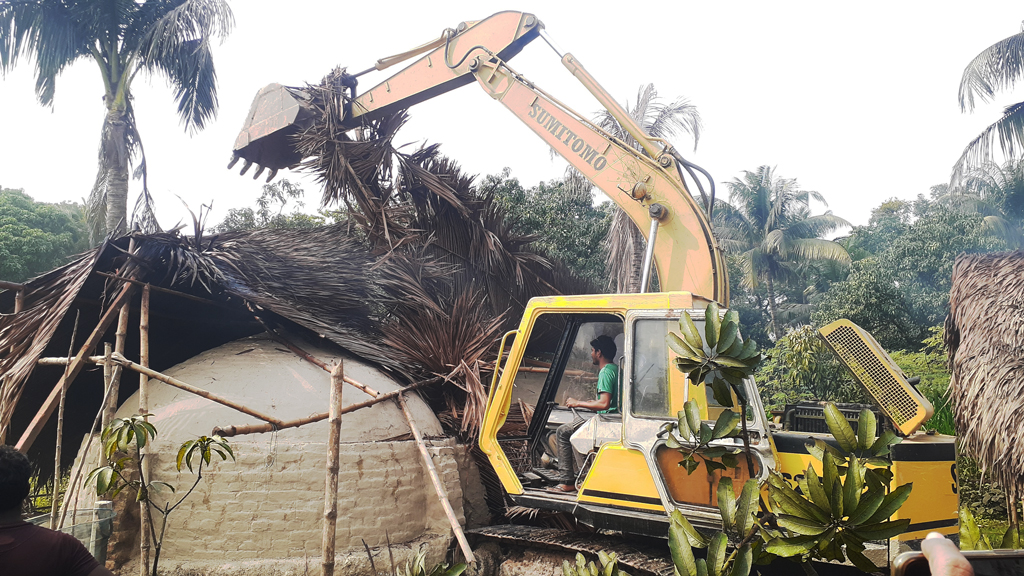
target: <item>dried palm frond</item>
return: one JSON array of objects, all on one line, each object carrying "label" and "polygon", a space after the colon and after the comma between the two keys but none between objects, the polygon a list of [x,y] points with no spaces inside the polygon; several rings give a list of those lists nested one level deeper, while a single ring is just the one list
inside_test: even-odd
[{"label": "dried palm frond", "polygon": [[1024,251],[989,254],[962,255],[957,258],[953,274],[949,313],[945,323],[944,335],[951,372],[950,392],[960,449],[976,460],[982,472],[993,476],[1009,493],[1024,494],[1024,454],[1018,449],[1023,435],[1019,415],[1024,408],[1024,327],[1024,316],[1020,312],[1024,305]]}]

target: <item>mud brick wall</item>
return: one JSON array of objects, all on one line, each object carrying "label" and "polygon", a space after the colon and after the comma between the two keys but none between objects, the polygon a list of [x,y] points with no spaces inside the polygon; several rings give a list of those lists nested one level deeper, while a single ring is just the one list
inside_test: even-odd
[{"label": "mud brick wall", "polygon": [[[241,453],[236,462],[216,462],[192,495],[171,515],[163,555],[166,559],[222,562],[305,557],[319,558],[321,544],[326,444],[280,442],[275,446],[251,444],[235,448]],[[389,442],[342,443],[338,499],[337,550],[362,550],[362,539],[372,548],[386,545],[388,536],[392,542],[409,542],[430,534],[449,534],[450,526],[432,487],[414,441]],[[464,522],[461,484],[455,446],[452,440],[436,441],[430,450],[457,514]],[[184,472],[178,481],[173,458],[154,460],[155,478],[166,478],[182,492],[192,477]]]}]

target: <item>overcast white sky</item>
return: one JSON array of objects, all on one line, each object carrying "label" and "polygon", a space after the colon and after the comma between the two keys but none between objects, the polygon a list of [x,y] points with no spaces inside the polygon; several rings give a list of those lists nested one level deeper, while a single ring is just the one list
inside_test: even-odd
[{"label": "overcast white sky", "polygon": [[[634,2],[407,2],[248,1],[231,3],[236,17],[236,30],[215,52],[220,94],[220,115],[204,131],[189,137],[179,126],[171,93],[162,77],[135,81],[137,116],[149,163],[149,180],[161,225],[167,228],[188,217],[178,196],[194,210],[213,201],[211,224],[219,222],[229,208],[252,205],[263,183],[225,169],[234,140],[257,89],[272,82],[294,85],[317,81],[337,64],[362,71],[379,58],[401,52],[439,36],[443,29],[508,8],[535,13],[563,50],[573,53],[615,98],[632,103],[640,86],[651,81],[667,100],[683,95],[698,107],[705,125],[696,154],[685,136],[675,144],[722,183],[762,164],[777,165],[777,175],[797,178],[803,188],[822,191],[834,212],[856,224],[866,224],[872,208],[890,197],[911,199],[944,181],[966,143],[999,116],[1003,105],[1022,100],[1021,90],[1000,96],[996,103],[962,115],[957,102],[957,88],[964,66],[985,47],[1020,30],[1024,7],[1019,1],[929,2]],[[58,80],[55,109],[44,109],[35,102],[31,62],[26,61],[0,81],[0,187],[22,188],[39,201],[81,200],[94,180],[102,106],[102,86],[94,64],[81,60]],[[565,164],[549,157],[548,148],[502,106],[472,84],[416,107],[398,142],[436,142],[468,172],[483,175],[508,167],[527,186],[562,175]],[[600,107],[567,72],[544,42],[538,39],[510,63],[518,71],[586,115]],[[303,182],[309,205],[314,208],[321,192],[310,179]],[[386,77],[388,70],[363,77],[363,89]],[[283,172],[277,178],[298,179],[295,174]]]}]

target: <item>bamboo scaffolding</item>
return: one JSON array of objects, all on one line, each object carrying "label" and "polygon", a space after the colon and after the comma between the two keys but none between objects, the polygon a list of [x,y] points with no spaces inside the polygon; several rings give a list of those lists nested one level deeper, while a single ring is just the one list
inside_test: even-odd
[{"label": "bamboo scaffolding", "polygon": [[0,281],[0,289],[11,290],[15,291],[15,296],[14,313],[16,314],[21,312],[24,305],[25,285],[11,282]]},{"label": "bamboo scaffolding", "polygon": [[[150,356],[149,352],[150,302],[151,286],[147,284],[143,286],[140,307],[139,332],[140,336],[140,365],[148,369]],[[140,576],[146,576],[150,565],[150,534],[147,529],[150,525],[150,510],[148,500],[139,501],[140,511]],[[149,394],[148,377],[140,372],[139,379],[139,415],[145,415],[149,413]],[[144,457],[149,453],[150,446],[147,442],[147,446],[141,449],[143,456],[140,462],[142,477],[151,479],[151,467],[149,458]],[[127,306],[122,312],[127,325]],[[123,341],[122,348],[117,354],[123,354]],[[148,416],[144,416],[144,420],[148,421]]]},{"label": "bamboo scaffolding", "polygon": [[343,367],[344,362],[340,361],[332,370],[331,377],[329,421],[328,456],[326,466],[324,520],[322,540],[322,576],[334,576],[335,556],[337,512],[338,476],[340,465],[340,444],[342,391],[344,386]]},{"label": "bamboo scaffolding", "polygon": [[[211,434],[226,437],[257,433],[265,433],[288,428],[292,428],[321,421],[329,418],[329,411],[290,421],[286,421],[279,424],[230,425],[223,427],[215,427]],[[412,390],[441,381],[441,376],[415,383],[398,390],[381,394],[374,399],[342,408],[339,414],[344,414],[375,405],[398,396],[403,392]]]},{"label": "bamboo scaffolding", "polygon": [[65,387],[71,383],[81,370],[84,364],[81,360],[89,355],[99,342],[103,335],[115,318],[115,314],[130,297],[133,290],[133,285],[127,282],[121,289],[77,354],[69,363],[69,367],[50,393],[24,432],[16,445],[16,449],[24,453],[29,449],[57,406],[61,392]]},{"label": "bamboo scaffolding", "polygon": [[397,401],[403,412],[416,442],[423,461],[438,497],[451,525],[467,563],[475,563],[475,557],[452,507],[445,487],[441,481],[428,450],[409,410],[403,395],[398,395]]}]

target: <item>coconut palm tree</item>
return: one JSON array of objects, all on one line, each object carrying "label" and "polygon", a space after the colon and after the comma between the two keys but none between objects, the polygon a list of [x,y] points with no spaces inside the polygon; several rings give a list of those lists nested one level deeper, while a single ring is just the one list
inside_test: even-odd
[{"label": "coconut palm tree", "polygon": [[990,234],[1006,242],[1008,246],[1019,248],[1024,247],[1024,231],[1020,228],[1024,217],[1024,160],[1011,159],[1001,164],[987,162],[969,169],[963,174],[960,185],[954,188],[937,189],[939,193],[935,195],[937,201],[962,210],[981,215],[985,230]]},{"label": "coconut palm tree", "polygon": [[101,132],[97,175],[88,203],[93,243],[107,234],[122,234],[126,228],[129,165],[135,165],[144,185],[137,213],[151,229],[154,225],[145,178],[145,158],[132,104],[132,84],[139,73],[164,75],[174,90],[178,114],[186,130],[201,130],[217,110],[216,79],[210,44],[212,38],[224,39],[234,24],[232,13],[225,0],[0,0],[0,73],[13,69],[20,56],[32,59],[36,70],[36,96],[42,106],[53,106],[57,75],[79,60],[91,60],[98,66],[104,86],[103,100],[106,111]]},{"label": "coconut palm tree", "polygon": [[826,204],[823,196],[818,192],[801,190],[796,180],[776,177],[774,168],[764,165],[753,171],[744,171],[743,176],[727,183],[730,193],[729,203],[718,201],[716,208],[716,231],[723,249],[740,256],[742,265],[744,286],[753,289],[762,282],[766,284],[772,331],[776,338],[782,337],[778,322],[778,282],[800,281],[802,264],[815,261],[832,261],[849,264],[850,257],[840,244],[820,238],[826,234],[851,224],[830,212],[815,216],[810,215],[810,201],[814,200]]},{"label": "coconut palm tree", "polygon": [[[959,88],[959,101],[964,112],[974,111],[976,98],[990,102],[998,91],[1013,87],[1018,79],[1024,75],[1024,23],[1021,32],[999,41],[977,55],[965,68]],[[1002,116],[968,144],[952,169],[951,184],[955,187],[960,184],[967,172],[993,160],[993,148],[997,137],[1003,156],[1008,159],[1017,158],[1024,150],[1024,102],[1019,102],[1006,107]]]},{"label": "coconut palm tree", "polygon": [[[669,138],[682,133],[690,134],[694,140],[695,148],[699,139],[702,123],[696,107],[683,97],[666,104],[660,99],[652,83],[639,88],[635,105],[631,108],[628,101],[625,106],[626,111],[648,135],[659,138]],[[619,293],[636,292],[640,289],[645,241],[640,230],[621,208],[616,207],[615,214],[606,239],[608,258],[606,270],[609,278],[609,286]],[[608,111],[602,111],[595,119],[596,124],[609,133],[640,151],[639,145]]]}]

